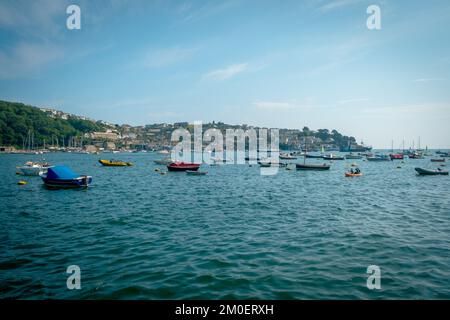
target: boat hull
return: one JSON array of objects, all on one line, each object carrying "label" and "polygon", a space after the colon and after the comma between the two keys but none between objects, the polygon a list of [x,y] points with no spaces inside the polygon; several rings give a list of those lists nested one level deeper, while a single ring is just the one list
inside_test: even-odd
[{"label": "boat hull", "polygon": [[201,164],[180,164],[172,163],[168,165],[167,166],[168,170],[171,171],[196,171],[199,169],[200,165]]},{"label": "boat hull", "polygon": [[345,173],[345,177],[359,177],[363,175],[362,173],[357,173],[359,174],[353,173],[347,173],[349,172]]},{"label": "boat hull", "polygon": [[45,186],[48,188],[55,189],[62,189],[83,188],[87,188],[92,182],[92,178],[91,176],[81,177],[74,179],[49,179],[44,176],[41,176]]},{"label": "boat hull", "polygon": [[322,171],[329,170],[330,168],[330,166],[325,164],[321,165],[307,164],[296,164],[296,169],[299,170],[305,170],[318,171]]},{"label": "boat hull", "polygon": [[448,171],[438,170],[431,170],[420,168],[415,168],[415,171],[420,175],[449,175],[449,173]]},{"label": "boat hull", "polygon": [[121,167],[132,166],[132,164],[128,162],[117,161],[103,160],[99,160],[99,164],[100,162],[103,166],[114,167]]},{"label": "boat hull", "polygon": [[21,174],[27,176],[39,176],[39,175],[44,173],[46,171],[41,167],[19,167],[18,169]]}]

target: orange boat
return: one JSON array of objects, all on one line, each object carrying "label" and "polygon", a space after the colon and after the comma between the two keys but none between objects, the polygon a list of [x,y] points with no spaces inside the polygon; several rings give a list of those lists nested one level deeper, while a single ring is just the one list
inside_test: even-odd
[{"label": "orange boat", "polygon": [[364,175],[361,173],[356,173],[346,172],[345,175],[345,177],[358,177]]}]

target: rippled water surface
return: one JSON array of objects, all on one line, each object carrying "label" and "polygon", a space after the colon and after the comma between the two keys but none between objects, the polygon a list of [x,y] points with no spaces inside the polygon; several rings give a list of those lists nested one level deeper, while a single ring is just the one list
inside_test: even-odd
[{"label": "rippled water surface", "polygon": [[[101,167],[97,162],[100,156],[75,154],[50,154],[45,156],[50,163],[68,165],[79,173],[93,175],[93,186],[87,190],[45,190],[39,177],[26,177],[27,186],[18,186],[14,167],[30,160],[38,160],[41,156],[15,155],[0,155],[0,298],[41,299],[45,298],[108,299],[336,299],[450,298],[450,180],[449,176],[417,177],[414,171],[414,166],[437,167],[429,159],[376,163],[353,160],[333,162],[330,172],[304,172],[281,169],[276,176],[260,176],[258,166],[239,165],[205,166],[207,176],[188,176],[184,173],[158,174],[152,160],[162,156],[150,154],[120,154],[113,157],[134,162],[135,167],[115,168]],[[66,267],[77,264],[81,269],[81,290],[68,290],[66,286]],[[369,290],[366,286],[368,265],[378,265],[381,269],[381,290]],[[344,178],[344,173],[351,162],[358,162],[365,176],[358,178]]]}]

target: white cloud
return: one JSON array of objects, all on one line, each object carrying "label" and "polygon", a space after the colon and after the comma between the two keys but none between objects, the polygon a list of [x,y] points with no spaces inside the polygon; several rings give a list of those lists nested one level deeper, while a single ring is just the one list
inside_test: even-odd
[{"label": "white cloud", "polygon": [[420,78],[416,79],[412,82],[426,82],[439,81],[443,81],[447,79],[444,78]]},{"label": "white cloud", "polygon": [[339,9],[345,7],[353,5],[361,2],[361,0],[331,0],[333,1],[329,1],[325,4],[319,6],[319,10],[323,12],[327,12]]},{"label": "white cloud", "polygon": [[52,44],[30,43],[21,42],[15,46],[6,50],[0,51],[0,78],[12,78],[28,76],[54,61],[63,57],[64,51],[61,47]]},{"label": "white cloud", "polygon": [[239,64],[233,64],[221,69],[214,70],[202,76],[205,80],[206,79],[225,80],[237,75],[238,74],[244,72],[248,67],[248,63],[243,63]]}]

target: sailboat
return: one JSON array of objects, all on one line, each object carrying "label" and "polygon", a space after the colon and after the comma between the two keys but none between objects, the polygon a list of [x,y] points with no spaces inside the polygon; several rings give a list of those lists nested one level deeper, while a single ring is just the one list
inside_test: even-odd
[{"label": "sailboat", "polygon": [[319,164],[306,164],[307,152],[306,141],[306,137],[305,140],[305,149],[304,160],[303,164],[296,164],[296,169],[299,170],[306,170],[321,171],[328,170],[330,169],[330,165],[325,164],[327,163]]}]

